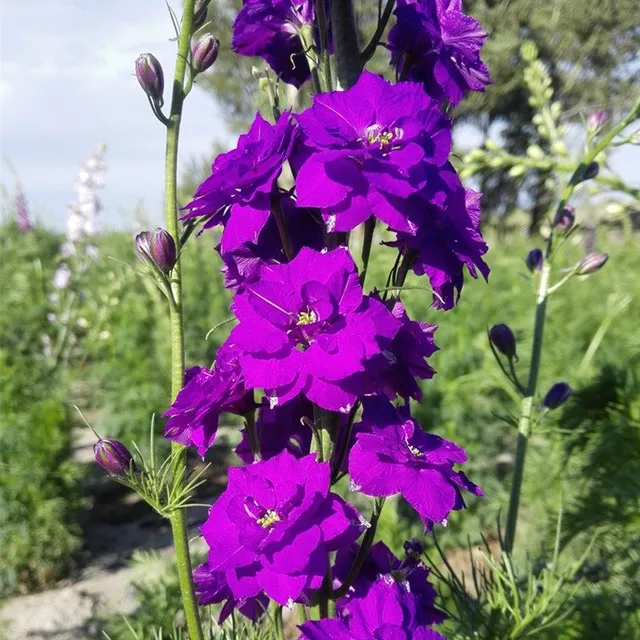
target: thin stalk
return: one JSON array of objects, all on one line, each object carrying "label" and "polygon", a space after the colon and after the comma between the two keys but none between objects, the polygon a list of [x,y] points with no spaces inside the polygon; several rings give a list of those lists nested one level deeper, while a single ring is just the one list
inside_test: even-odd
[{"label": "thin stalk", "polygon": [[318,29],[320,37],[320,71],[322,83],[322,88],[326,91],[333,91],[333,81],[331,67],[330,57],[328,49],[328,26],[326,13],[325,0],[315,0],[316,12]]},{"label": "thin stalk", "polygon": [[293,257],[293,250],[287,230],[283,212],[282,209],[280,199],[276,196],[272,198],[272,211],[283,247],[286,258],[290,261]]},{"label": "thin stalk", "polygon": [[534,334],[528,380],[521,404],[516,455],[505,534],[504,551],[511,554],[514,543],[522,483],[528,442],[531,434],[531,423],[534,397],[536,392],[542,349],[547,300],[548,286],[551,270],[550,258],[553,236],[550,236],[547,242],[547,249],[539,283],[534,320]]},{"label": "thin stalk", "polygon": [[376,218],[372,216],[365,222],[364,229],[364,234],[362,252],[362,270],[360,276],[360,283],[363,288],[365,283],[368,268],[372,245],[376,222]]},{"label": "thin stalk", "polygon": [[322,93],[323,88],[319,72],[319,56],[315,44],[312,25],[304,25],[299,31],[299,36],[310,68],[313,90],[315,95]]},{"label": "thin stalk", "polygon": [[336,70],[339,90],[344,90],[353,86],[358,79],[363,67],[359,49],[357,29],[353,4],[352,0],[332,0],[330,8],[332,33],[334,46],[336,65]]},{"label": "thin stalk", "polygon": [[395,0],[387,0],[387,3],[383,12],[379,17],[378,23],[374,35],[364,50],[361,55],[363,64],[365,64],[374,56],[377,47],[383,35],[392,13],[395,4]]},{"label": "thin stalk", "polygon": [[275,620],[275,626],[276,636],[278,640],[285,640],[283,617],[282,606],[278,605],[276,608],[274,616]]},{"label": "thin stalk", "polygon": [[[180,231],[178,221],[177,186],[177,165],[180,127],[185,94],[184,83],[191,36],[195,0],[185,0],[174,73],[170,114],[167,125],[165,160],[165,227],[179,247]],[[186,522],[186,513],[184,509],[176,509],[171,515],[170,520],[176,554],[176,561],[182,599],[190,640],[204,640],[198,608],[194,592]],[[171,348],[171,394],[173,400],[183,387],[185,363],[184,328],[182,292],[181,261],[180,254],[172,272],[171,291],[174,304],[170,304]],[[183,484],[187,476],[186,461],[186,448],[174,441],[171,446],[176,455],[173,470],[174,481]]]},{"label": "thin stalk", "polygon": [[245,415],[245,427],[247,432],[247,436],[254,461],[259,461],[261,458],[260,449],[260,445],[256,427],[255,412],[252,410]]},{"label": "thin stalk", "polygon": [[367,557],[375,538],[377,527],[385,502],[385,498],[376,498],[372,515],[370,526],[367,530],[353,563],[342,585],[338,589],[331,591],[331,599],[337,600],[345,595],[352,584],[357,577]]},{"label": "thin stalk", "polygon": [[332,457],[335,442],[340,419],[340,414],[326,410],[314,405],[314,422],[316,437],[315,449],[321,462],[330,462]]}]

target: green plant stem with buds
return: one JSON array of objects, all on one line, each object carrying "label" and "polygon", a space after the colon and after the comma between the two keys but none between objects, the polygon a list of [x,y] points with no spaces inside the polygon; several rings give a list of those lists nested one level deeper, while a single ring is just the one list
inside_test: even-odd
[{"label": "green plant stem with buds", "polygon": [[[527,447],[531,432],[531,424],[534,399],[537,389],[538,375],[540,367],[547,300],[551,292],[549,288],[554,237],[552,230],[546,244],[545,259],[540,275],[535,312],[533,340],[528,380],[521,403],[516,454],[503,549],[508,555],[513,551]],[[556,212],[561,211],[569,201],[576,187],[583,179],[585,170],[592,161],[612,143],[615,137],[640,116],[640,100],[638,100],[625,119],[613,128],[595,145],[586,153],[562,192]]]},{"label": "green plant stem with buds", "polygon": [[[178,247],[180,242],[180,231],[178,221],[177,188],[177,167],[179,136],[183,105],[186,93],[184,86],[186,69],[189,52],[195,0],[185,0],[174,73],[170,114],[166,126],[165,177],[165,225]],[[204,640],[200,618],[192,581],[192,570],[189,550],[185,509],[176,509],[171,515],[170,520],[176,554],[176,562],[182,599],[190,640]],[[179,256],[172,272],[171,289],[174,304],[170,304],[171,348],[171,391],[173,400],[182,388],[184,380],[185,358],[183,307],[182,302],[181,261]],[[176,452],[173,474],[174,482],[184,483],[186,476],[186,448],[179,444],[172,442],[172,451]]]}]

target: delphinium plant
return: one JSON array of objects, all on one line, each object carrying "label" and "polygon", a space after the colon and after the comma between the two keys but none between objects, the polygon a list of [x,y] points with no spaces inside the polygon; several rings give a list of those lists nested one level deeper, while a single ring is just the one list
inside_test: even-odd
[{"label": "delphinium plant", "polygon": [[[352,1],[247,0],[234,22],[232,47],[238,54],[261,57],[269,65],[254,72],[270,101],[270,114],[259,114],[233,150],[216,157],[209,176],[181,212],[177,207],[176,171],[183,104],[196,79],[216,61],[218,44],[211,34],[197,36],[206,21],[207,1],[185,0],[181,19],[171,13],[178,41],[169,108],[164,107],[164,77],[161,63],[149,52],[136,60],[136,75],[158,120],[166,127],[165,229],[138,234],[135,250],[167,300],[171,323],[173,402],[166,412],[165,437],[172,441],[172,455],[165,461],[134,459],[118,444],[102,439],[96,457],[110,474],[133,487],[171,522],[186,625],[191,640],[204,638],[198,605],[220,604],[219,623],[239,612],[261,629],[283,639],[283,609],[299,609],[299,633],[306,638],[441,638],[431,626],[443,620],[418,543],[407,541],[403,558],[397,558],[375,534],[387,497],[401,495],[418,514],[426,531],[445,525],[452,511],[465,507],[465,496],[483,494],[458,467],[467,457],[462,447],[425,431],[411,416],[410,400],[423,398],[417,381],[434,375],[427,359],[434,351],[435,326],[409,319],[401,300],[410,270],[430,284],[434,309],[449,310],[457,304],[466,271],[487,277],[486,245],[479,231],[481,194],[465,188],[451,162],[452,109],[468,91],[482,91],[491,79],[479,53],[487,34],[456,2],[381,2],[372,41],[361,45]],[[221,226],[219,251],[235,323],[211,366],[186,370],[180,255],[186,243]],[[242,439],[236,450],[243,465],[229,469],[228,487],[212,506],[201,531],[210,551],[206,562],[192,571],[184,510],[199,479],[187,477],[186,447],[205,456],[226,413],[244,417]],[[389,241],[374,250],[396,256],[384,289],[365,290],[376,224],[387,226]],[[282,103],[281,84],[311,88],[311,104],[296,114]],[[389,48],[391,82],[365,69],[378,46]],[[370,508],[361,512],[344,497],[348,476],[349,491],[369,498]]]}]

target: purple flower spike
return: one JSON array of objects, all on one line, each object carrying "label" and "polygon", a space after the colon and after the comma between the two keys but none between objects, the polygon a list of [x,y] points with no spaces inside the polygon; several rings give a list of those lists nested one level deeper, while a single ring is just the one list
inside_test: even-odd
[{"label": "purple flower spike", "polygon": [[301,137],[303,144],[291,161],[298,168],[296,182],[298,206],[320,208],[329,231],[349,231],[373,215],[395,230],[414,234],[415,229],[407,218],[404,200],[424,187],[435,168],[445,164],[451,150],[451,120],[443,115],[436,104],[424,92],[420,85],[413,83],[392,84],[366,70],[352,89],[316,95],[311,108],[296,116],[303,133]]},{"label": "purple flower spike", "polygon": [[[260,452],[263,460],[270,459],[285,449],[299,458],[309,454],[312,436],[311,428],[301,423],[302,417],[313,421],[313,404],[301,396],[283,406],[272,409],[265,407],[261,407],[256,424],[256,429],[260,446]],[[246,465],[254,461],[246,431],[244,428],[241,442],[236,446],[235,451],[238,456]]]},{"label": "purple flower spike", "polygon": [[244,4],[237,16],[233,26],[232,49],[238,54],[248,56],[260,56],[268,63],[281,80],[298,88],[310,77],[310,70],[299,34],[300,30],[313,25],[315,20],[314,4],[313,0],[245,0]]},{"label": "purple flower spike", "polygon": [[302,637],[311,640],[443,640],[443,636],[427,626],[421,623],[418,610],[420,605],[418,598],[403,585],[396,582],[387,576],[383,576],[374,583],[364,597],[351,600],[337,619],[330,619],[308,622],[300,626]]},{"label": "purple flower spike", "polygon": [[199,186],[193,201],[185,207],[190,211],[184,215],[184,219],[198,217],[207,219],[204,229],[222,225],[224,229],[221,240],[221,254],[234,250],[248,242],[256,242],[270,215],[274,199],[279,197],[276,182],[284,164],[289,158],[297,130],[293,124],[289,113],[285,111],[275,125],[270,124],[258,114],[248,132],[240,136],[236,149],[218,156],[212,166],[212,175]]},{"label": "purple flower spike", "polygon": [[203,457],[214,442],[220,414],[224,412],[242,415],[254,408],[253,393],[247,390],[238,362],[238,353],[231,347],[223,346],[219,350],[212,370],[200,367],[193,367],[186,372],[185,385],[170,408],[162,416],[168,419],[163,433],[166,438],[184,445],[197,447],[199,455]]},{"label": "purple flower spike", "polygon": [[259,279],[250,285],[245,282],[244,293],[236,295],[232,307],[239,321],[227,340],[241,353],[240,364],[249,388],[265,389],[272,407],[285,403],[300,394],[327,410],[348,413],[359,395],[365,390],[367,361],[381,354],[381,345],[388,344],[398,331],[400,323],[377,298],[363,295],[355,265],[349,253],[343,247],[322,254],[306,247],[289,264],[267,265],[262,268]]},{"label": "purple flower spike", "polygon": [[328,567],[329,553],[352,543],[360,536],[364,527],[360,514],[340,497],[329,492],[330,472],[328,463],[318,463],[314,454],[298,459],[286,450],[272,458],[245,467],[229,469],[229,486],[212,507],[201,531],[210,548],[208,565],[211,572],[223,572],[234,599],[254,598],[263,592],[281,605],[308,601],[309,591],[319,589]]},{"label": "purple flower spike", "polygon": [[397,409],[386,400],[374,397],[363,400],[364,412],[362,422],[356,426],[356,440],[349,454],[349,470],[352,488],[371,496],[387,496],[401,494],[419,514],[427,530],[436,522],[445,524],[451,511],[465,507],[460,488],[481,496],[483,492],[477,486],[468,480],[464,473],[453,469],[454,464],[466,462],[467,458],[465,451],[453,443],[423,431],[418,423],[410,417],[406,409]]},{"label": "purple flower spike", "polygon": [[490,72],[480,58],[480,52],[487,34],[478,22],[462,12],[462,0],[436,0],[435,4],[430,0],[399,0],[395,13],[398,21],[389,34],[389,47],[392,52],[392,61],[402,79],[408,79],[424,83],[426,91],[437,99],[446,99],[453,105],[458,104],[468,91],[483,91],[491,82]]}]

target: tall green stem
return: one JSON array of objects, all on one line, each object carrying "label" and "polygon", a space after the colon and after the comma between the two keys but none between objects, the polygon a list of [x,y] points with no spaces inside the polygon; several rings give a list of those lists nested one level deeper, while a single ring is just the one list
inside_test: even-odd
[{"label": "tall green stem", "polygon": [[[536,303],[534,325],[534,333],[528,381],[521,404],[516,455],[505,534],[504,551],[509,554],[513,550],[528,441],[530,437],[534,398],[536,393],[541,357],[547,300],[550,293],[549,285],[553,244],[553,233],[551,233],[546,245],[545,258],[540,278]],[[591,149],[586,153],[562,192],[557,211],[561,211],[571,198],[576,187],[584,178],[584,173],[589,164],[594,161],[598,154],[608,147],[617,135],[640,116],[640,100],[638,100],[624,120],[614,127]]]},{"label": "tall green stem", "polygon": [[331,24],[335,55],[338,89],[345,90],[353,86],[358,79],[363,67],[358,41],[358,33],[355,18],[355,14],[352,0],[332,0],[330,8]]},{"label": "tall green stem", "polygon": [[528,442],[531,434],[531,422],[534,398],[536,391],[541,358],[546,310],[548,288],[551,270],[551,265],[549,260],[552,243],[552,235],[547,242],[547,249],[544,264],[541,271],[535,310],[533,340],[528,380],[521,404],[516,455],[505,534],[504,551],[508,553],[512,552],[515,536],[521,490]]},{"label": "tall green stem", "polygon": [[[185,0],[173,81],[171,105],[167,126],[165,158],[165,227],[179,247],[180,233],[178,221],[177,186],[177,168],[179,137],[182,112],[185,95],[184,83],[192,29],[193,13],[195,0]],[[170,520],[176,554],[176,562],[182,599],[190,640],[204,640],[192,579],[192,570],[188,542],[185,509],[177,509],[172,514]],[[171,391],[173,400],[182,388],[184,380],[185,358],[181,263],[179,256],[172,273],[171,286],[174,303],[170,305],[171,347]],[[173,470],[174,482],[183,482],[186,477],[186,449],[180,444],[172,443],[172,450],[179,452]]]}]

